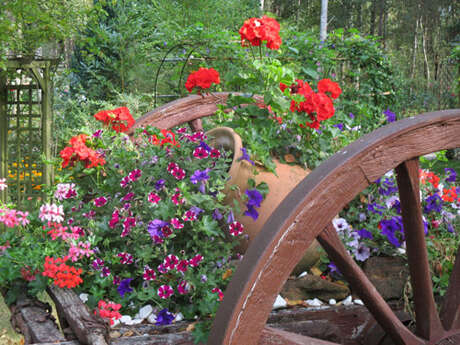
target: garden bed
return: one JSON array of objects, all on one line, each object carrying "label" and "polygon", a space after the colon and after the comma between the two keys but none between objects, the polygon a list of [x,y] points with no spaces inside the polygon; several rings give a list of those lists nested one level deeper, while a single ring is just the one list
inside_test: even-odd
[{"label": "garden bed", "polygon": [[[60,331],[54,319],[50,313],[51,308],[48,304],[26,298],[20,298],[16,304],[11,307],[13,325],[25,336],[25,344],[35,344],[46,345],[50,344],[71,345],[88,344],[101,345],[110,343],[116,345],[141,344],[176,344],[189,345],[193,344],[193,339],[190,331],[195,323],[188,321],[181,321],[170,325],[158,326],[147,324],[141,324],[133,326],[118,325],[110,329],[102,320],[93,316],[75,293],[68,289],[63,289],[52,287],[48,291],[56,306],[63,332]],[[268,319],[266,328],[263,335],[269,336],[270,327],[348,345],[373,344],[380,343],[386,336],[366,307],[359,305],[340,305],[336,306],[309,307],[298,306],[272,311]],[[410,320],[409,315],[403,311],[400,303],[395,302],[390,305],[404,323]]]}]

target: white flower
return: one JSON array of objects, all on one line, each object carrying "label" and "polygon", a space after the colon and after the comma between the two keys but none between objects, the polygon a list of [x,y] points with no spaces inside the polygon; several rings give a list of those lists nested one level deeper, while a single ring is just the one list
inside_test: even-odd
[{"label": "white flower", "polygon": [[6,179],[7,178],[1,178],[0,181],[0,191],[2,191],[7,188]]},{"label": "white flower", "polygon": [[332,221],[332,223],[337,232],[341,232],[344,231],[349,228],[349,224],[347,222],[344,218],[334,218]]},{"label": "white flower", "polygon": [[62,205],[58,206],[56,204],[52,204],[46,203],[47,204],[43,204],[40,208],[39,218],[43,221],[50,221],[58,223],[61,223],[64,219],[64,214],[63,207]]}]

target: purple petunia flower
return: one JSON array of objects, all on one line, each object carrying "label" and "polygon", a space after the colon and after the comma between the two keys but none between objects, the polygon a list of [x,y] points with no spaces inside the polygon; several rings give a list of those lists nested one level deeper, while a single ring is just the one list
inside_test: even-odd
[{"label": "purple petunia flower", "polygon": [[123,279],[120,283],[120,284],[117,288],[117,290],[122,298],[123,298],[125,294],[133,291],[134,290],[129,285],[133,278],[126,278],[128,279]]},{"label": "purple petunia flower", "polygon": [[155,189],[157,190],[161,190],[164,186],[165,184],[165,180],[163,179],[158,179],[160,180],[156,181],[155,185]]},{"label": "purple petunia flower", "polygon": [[256,209],[251,205],[247,205],[248,209],[243,213],[245,216],[249,216],[249,217],[253,218],[254,221],[257,220],[257,219],[259,215]]},{"label": "purple petunia flower", "polygon": [[383,110],[383,114],[386,115],[387,119],[387,120],[389,123],[394,122],[396,121],[396,117],[395,113],[391,112],[388,107],[384,112]]},{"label": "purple petunia flower", "polygon": [[246,190],[245,194],[247,195],[248,199],[247,206],[251,206],[260,207],[262,200],[263,202],[263,197],[261,193],[256,189],[252,189],[250,190]]},{"label": "purple petunia flower", "polygon": [[167,325],[171,324],[174,319],[175,318],[173,314],[169,312],[167,308],[165,308],[160,311],[157,316],[157,320],[155,324],[156,325]]},{"label": "purple petunia flower", "polygon": [[233,213],[234,212],[230,211],[227,217],[227,223],[229,224],[233,224],[231,223],[235,222],[235,218]]},{"label": "purple petunia flower", "polygon": [[196,206],[192,206],[190,209],[190,211],[191,211],[196,215],[194,216],[198,216],[200,213],[204,212],[204,210]]},{"label": "purple petunia flower", "polygon": [[357,232],[361,238],[373,239],[373,237],[372,233],[364,228],[362,229],[357,231]]},{"label": "purple petunia flower", "polygon": [[169,225],[169,223],[161,220],[159,219],[155,219],[148,224],[148,229],[147,229],[152,239],[156,238],[155,237],[155,236],[160,238],[164,237],[164,236],[161,230],[163,227]]},{"label": "purple petunia flower", "polygon": [[394,182],[394,179],[388,178],[387,177],[383,180],[384,181],[380,180],[380,185],[378,189],[379,194],[381,195],[388,196],[394,194],[398,192],[398,189]]},{"label": "purple petunia flower", "polygon": [[424,213],[428,214],[431,212],[441,212],[442,208],[443,202],[441,198],[437,193],[426,198],[426,204],[424,207]]},{"label": "purple petunia flower", "polygon": [[213,212],[212,216],[213,218],[213,219],[217,220],[221,220],[223,217],[220,211],[216,208]]},{"label": "purple petunia flower", "polygon": [[200,170],[196,170],[190,178],[190,180],[193,184],[197,184],[199,182],[208,180],[209,178],[208,171],[209,173],[210,169],[206,169],[201,171]]},{"label": "purple petunia flower", "polygon": [[355,118],[355,115],[354,114],[350,112],[349,115],[350,118],[353,119]]},{"label": "purple petunia flower", "polygon": [[368,210],[369,211],[375,214],[383,215],[381,214],[384,214],[380,211],[378,210],[385,210],[385,207],[382,206],[374,202],[375,203],[369,203],[367,208]]},{"label": "purple petunia flower", "polygon": [[366,246],[362,243],[360,243],[358,247],[353,252],[355,256],[356,260],[365,262],[370,256],[370,248]]},{"label": "purple petunia flower", "polygon": [[251,165],[255,165],[255,163],[251,160],[249,155],[246,149],[245,148],[241,148],[242,154],[242,156],[238,159],[239,160],[237,161],[244,160],[248,161]]},{"label": "purple petunia flower", "polygon": [[456,171],[452,168],[444,168],[445,172],[448,177],[444,180],[447,182],[455,182],[457,177],[457,175]]},{"label": "purple petunia flower", "polygon": [[345,126],[341,123],[337,123],[339,124],[334,124],[332,127],[338,128],[340,131],[343,131],[344,127]]},{"label": "purple petunia flower", "polygon": [[212,148],[205,142],[201,140],[200,143],[199,147],[201,147],[206,150],[206,151],[211,152]]},{"label": "purple petunia flower", "polygon": [[396,236],[396,232],[401,232],[399,233],[403,234],[403,226],[401,221],[401,217],[392,217],[392,219],[385,219],[380,222],[379,225],[381,229],[381,233],[386,236],[389,242],[396,247],[400,247],[401,246],[401,242],[400,241]]}]

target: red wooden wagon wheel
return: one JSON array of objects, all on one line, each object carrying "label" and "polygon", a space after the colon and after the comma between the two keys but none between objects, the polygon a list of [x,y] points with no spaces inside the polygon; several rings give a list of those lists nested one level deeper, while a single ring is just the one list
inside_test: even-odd
[{"label": "red wooden wagon wheel", "polygon": [[[209,345],[228,344],[241,345],[264,344],[334,344],[329,342],[265,327],[266,321],[275,299],[292,270],[316,237],[323,247],[380,325],[396,344],[413,345],[437,345],[460,344],[460,253],[459,249],[441,310],[438,314],[433,294],[420,203],[418,157],[439,150],[460,147],[460,109],[423,114],[402,120],[383,127],[363,137],[340,151],[317,168],[296,187],[273,213],[236,270],[226,290],[224,299],[216,315],[208,342]],[[414,334],[400,321],[363,272],[347,252],[330,222],[356,195],[392,168],[396,170],[414,300],[416,329]],[[206,110],[195,112],[185,104],[206,102],[197,98],[189,97],[175,102],[187,110],[181,113],[169,110],[161,114],[168,118],[177,120],[168,122],[161,116],[145,116],[144,120],[156,118],[151,124],[168,127],[210,115],[216,110],[208,100]],[[220,94],[220,103],[225,101],[225,94]]]}]

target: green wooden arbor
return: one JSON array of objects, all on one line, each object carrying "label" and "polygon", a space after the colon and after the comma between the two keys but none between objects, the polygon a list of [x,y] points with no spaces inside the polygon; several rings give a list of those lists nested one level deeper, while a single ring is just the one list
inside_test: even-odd
[{"label": "green wooden arbor", "polygon": [[7,60],[7,69],[0,72],[0,178],[7,178],[8,188],[0,193],[0,197],[3,202],[10,200],[20,206],[28,199],[37,197],[41,195],[42,185],[49,185],[52,177],[52,165],[42,162],[51,160],[51,130],[52,126],[51,87],[50,69],[55,60],[39,60],[27,61],[23,59]]}]

